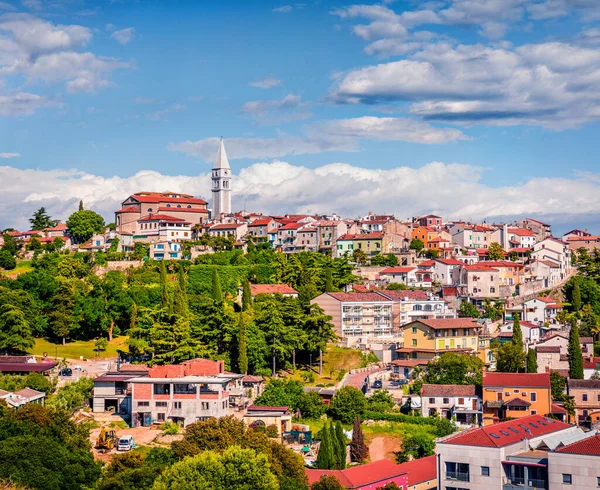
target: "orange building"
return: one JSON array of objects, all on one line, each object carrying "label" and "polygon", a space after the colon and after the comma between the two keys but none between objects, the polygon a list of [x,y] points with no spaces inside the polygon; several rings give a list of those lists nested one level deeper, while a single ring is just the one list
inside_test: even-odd
[{"label": "orange building", "polygon": [[439,232],[434,228],[426,226],[420,226],[412,230],[412,237],[413,239],[417,238],[423,242],[425,249],[434,249],[439,248]]},{"label": "orange building", "polygon": [[511,418],[521,418],[536,414],[544,416],[552,412],[551,395],[550,373],[533,374],[529,373],[516,373],[484,372],[482,386],[483,416],[483,425],[487,426]]}]

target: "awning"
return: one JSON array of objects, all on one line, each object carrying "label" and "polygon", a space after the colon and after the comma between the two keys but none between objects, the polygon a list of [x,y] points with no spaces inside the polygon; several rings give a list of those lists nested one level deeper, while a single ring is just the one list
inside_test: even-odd
[{"label": "awning", "polygon": [[502,464],[508,464],[520,466],[524,466],[537,467],[545,468],[548,466],[545,464],[537,463],[521,461],[502,461]]}]

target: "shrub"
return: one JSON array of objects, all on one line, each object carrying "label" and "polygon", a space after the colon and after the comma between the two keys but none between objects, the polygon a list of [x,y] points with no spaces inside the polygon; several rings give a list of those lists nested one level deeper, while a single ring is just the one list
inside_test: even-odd
[{"label": "shrub", "polygon": [[175,422],[166,422],[162,424],[162,434],[165,435],[173,435],[178,434],[180,429],[179,425]]},{"label": "shrub", "polygon": [[273,424],[270,425],[265,428],[265,433],[268,437],[272,438],[275,438],[279,437],[279,432],[278,434],[277,426]]}]

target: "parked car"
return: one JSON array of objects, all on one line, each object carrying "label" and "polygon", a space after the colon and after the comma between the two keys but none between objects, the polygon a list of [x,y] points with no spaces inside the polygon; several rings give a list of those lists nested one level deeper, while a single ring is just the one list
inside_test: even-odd
[{"label": "parked car", "polygon": [[129,435],[124,435],[120,437],[117,448],[118,451],[128,451],[134,449],[136,446],[133,436]]},{"label": "parked car", "polygon": [[390,382],[390,386],[401,386],[407,384],[408,384],[408,380],[404,379],[397,379],[399,380],[394,380]]},{"label": "parked car", "polygon": [[60,370],[59,375],[60,376],[62,376],[69,377],[73,375],[72,369],[68,368],[64,368]]},{"label": "parked car", "polygon": [[376,380],[372,383],[372,388],[377,389],[381,389],[383,386],[382,380],[378,380],[380,379]]}]

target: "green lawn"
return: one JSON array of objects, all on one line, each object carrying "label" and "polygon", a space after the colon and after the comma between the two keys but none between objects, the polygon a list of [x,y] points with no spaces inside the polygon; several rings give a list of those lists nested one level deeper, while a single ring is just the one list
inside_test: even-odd
[{"label": "green lawn", "polygon": [[320,377],[318,374],[318,359],[313,359],[313,368],[314,382],[306,381],[302,374],[308,372],[307,370],[298,369],[295,374],[291,374],[290,377],[303,382],[308,385],[335,385],[337,382],[337,376],[343,368],[347,374],[350,370],[362,367],[362,362],[361,352],[355,349],[343,348],[329,344],[323,358],[323,373]]},{"label": "green lawn", "polygon": [[[45,353],[50,357],[55,357],[73,359],[79,359],[81,355],[86,358],[92,359],[96,358],[97,353],[94,340],[88,341],[80,341],[68,342],[63,347],[62,343],[55,343],[51,342],[46,339],[36,339],[36,343],[33,350],[33,354],[37,356],[41,356]],[[127,338],[125,335],[120,337],[115,337],[108,347],[106,351],[101,351],[99,357],[115,357],[118,355],[117,350],[127,350],[126,342]]]}]

